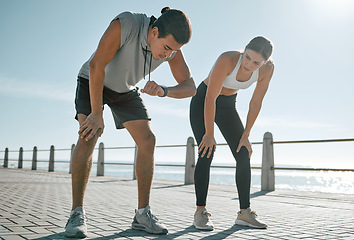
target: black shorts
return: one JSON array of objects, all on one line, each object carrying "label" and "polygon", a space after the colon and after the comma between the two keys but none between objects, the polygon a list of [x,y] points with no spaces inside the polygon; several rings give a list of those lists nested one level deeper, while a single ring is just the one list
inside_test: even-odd
[{"label": "black shorts", "polygon": [[[151,120],[148,115],[147,111],[143,102],[137,89],[124,93],[119,93],[112,90],[104,86],[103,93],[103,105],[106,104],[109,106],[112,112],[115,123],[117,129],[120,129],[124,128],[123,123],[133,120]],[[87,116],[91,113],[91,109],[89,89],[89,80],[78,76],[75,103],[76,113],[75,119],[78,119],[77,114],[83,114]]]}]

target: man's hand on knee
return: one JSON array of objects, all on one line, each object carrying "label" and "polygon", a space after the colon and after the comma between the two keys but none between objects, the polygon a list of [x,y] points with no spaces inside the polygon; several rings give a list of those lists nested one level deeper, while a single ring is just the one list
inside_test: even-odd
[{"label": "man's hand on knee", "polygon": [[102,114],[95,114],[91,113],[81,125],[78,133],[80,136],[80,138],[84,139],[87,141],[91,140],[95,135],[96,134],[97,134],[99,138],[102,134],[104,129],[104,125],[103,118]]}]

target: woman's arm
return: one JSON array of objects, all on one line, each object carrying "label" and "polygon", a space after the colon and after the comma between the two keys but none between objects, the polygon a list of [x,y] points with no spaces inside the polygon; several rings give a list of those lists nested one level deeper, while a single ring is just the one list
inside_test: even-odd
[{"label": "woman's arm", "polygon": [[249,153],[249,157],[251,157],[252,151],[251,145],[248,139],[249,136],[252,128],[256,120],[261,109],[263,99],[268,89],[269,84],[273,74],[274,69],[274,65],[272,63],[268,63],[268,64],[263,67],[265,67],[264,71],[265,75],[262,79],[258,81],[252,97],[249,105],[249,109],[247,117],[246,126],[238,147],[236,152],[240,151],[241,147],[244,146],[246,147]]},{"label": "woman's arm", "polygon": [[198,153],[202,153],[202,158],[208,152],[207,158],[209,158],[211,154],[212,149],[216,147],[216,142],[214,138],[214,131],[215,109],[215,105],[216,99],[219,95],[222,89],[222,85],[227,75],[229,75],[230,71],[232,67],[232,55],[229,51],[220,55],[215,64],[214,67],[209,76],[209,82],[207,91],[205,99],[204,113],[205,129],[205,134],[198,148]]}]

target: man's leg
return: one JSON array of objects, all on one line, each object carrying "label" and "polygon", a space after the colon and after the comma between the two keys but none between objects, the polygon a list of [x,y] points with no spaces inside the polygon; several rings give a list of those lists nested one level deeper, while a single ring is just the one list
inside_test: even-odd
[{"label": "man's leg", "polygon": [[138,151],[136,163],[136,171],[138,186],[138,209],[144,208],[149,205],[150,193],[154,170],[154,158],[155,140],[155,136],[152,131],[148,120],[136,120],[132,121],[124,122],[124,126],[129,132],[133,138],[138,148]]},{"label": "man's leg", "polygon": [[[87,237],[87,230],[85,212],[83,208],[84,196],[89,177],[91,171],[92,163],[92,154],[98,137],[98,133],[91,139],[92,140],[87,141],[79,137],[77,144],[73,153],[71,165],[72,181],[72,210],[70,216],[67,223],[65,227],[65,236],[67,237],[82,238]],[[80,125],[84,122],[87,116],[83,114],[78,114],[78,118]]]},{"label": "man's leg", "polygon": [[147,120],[132,120],[124,123],[124,127],[128,130],[138,147],[138,151],[136,165],[136,172],[138,184],[138,210],[136,212],[132,225],[132,229],[141,230],[155,234],[167,234],[168,232],[167,228],[162,224],[158,220],[151,212],[149,204],[151,188],[154,170],[154,160],[155,138],[150,126],[150,122]]},{"label": "man's leg", "polygon": [[[92,165],[92,154],[98,138],[96,134],[91,140],[87,141],[79,137],[77,144],[73,153],[71,166],[72,182],[72,210],[79,206],[83,206],[84,195],[90,174]],[[78,114],[78,118],[80,125],[84,122],[87,117],[83,114]]]}]

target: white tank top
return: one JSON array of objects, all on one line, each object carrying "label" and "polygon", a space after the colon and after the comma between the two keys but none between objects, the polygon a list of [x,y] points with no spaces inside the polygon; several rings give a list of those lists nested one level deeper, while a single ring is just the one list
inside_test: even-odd
[{"label": "white tank top", "polygon": [[258,80],[259,74],[259,68],[255,71],[252,74],[249,80],[245,81],[238,81],[236,78],[237,73],[241,64],[243,55],[241,54],[237,63],[234,69],[231,74],[226,77],[224,81],[222,86],[226,88],[233,89],[246,89],[252,85],[252,84]]}]

